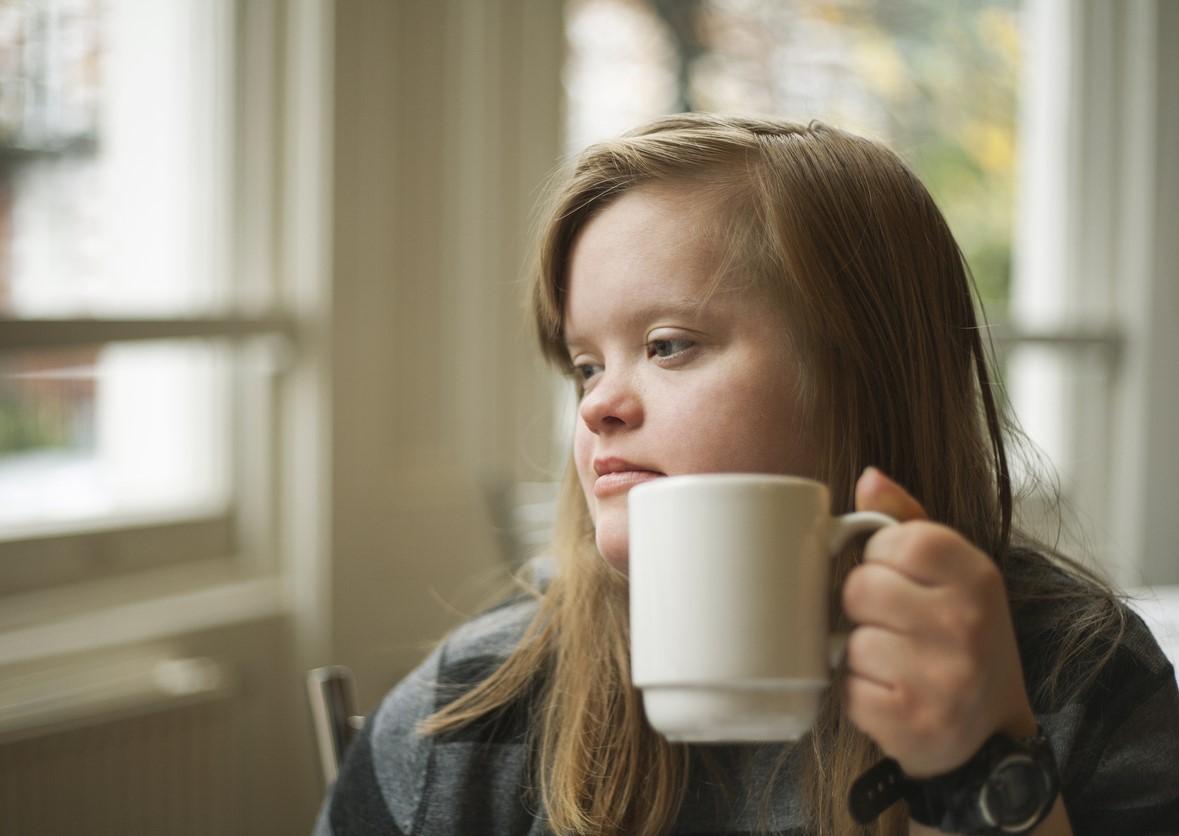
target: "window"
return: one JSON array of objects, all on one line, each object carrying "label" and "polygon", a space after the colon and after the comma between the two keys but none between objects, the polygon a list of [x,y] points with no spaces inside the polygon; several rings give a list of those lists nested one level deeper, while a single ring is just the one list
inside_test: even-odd
[{"label": "window", "polygon": [[[1166,265],[1175,263],[1148,236],[1162,232],[1153,214],[1175,187],[1156,155],[1175,117],[1161,83],[1172,52],[1164,35],[1175,22],[1172,9],[1143,4],[1003,0],[873,3],[839,0],[778,3],[771,0],[571,0],[568,6],[568,151],[663,113],[690,109],[763,113],[803,121],[817,118],[881,140],[904,157],[934,194],[972,267],[997,346],[1009,399],[1042,459],[1013,463],[1013,475],[1027,492],[1019,508],[1024,525],[1070,552],[1094,555],[1123,583],[1176,581],[1179,568],[1152,556],[1176,529],[1158,502],[1166,467],[1179,464],[1166,397],[1175,387],[1152,358],[1179,351],[1143,300],[1159,296]],[[1049,473],[1047,484],[1035,484],[1036,471]],[[1065,529],[1054,498],[1059,487]]]},{"label": "window", "polygon": [[569,146],[572,151],[667,111],[692,110],[770,114],[799,121],[820,120],[879,139],[905,157],[932,190],[967,254],[993,319],[1003,319],[1009,294],[1015,171],[1015,130],[1021,39],[1016,0],[977,0],[952,4],[917,2],[869,4],[844,0],[780,3],[769,0],[697,0],[687,3],[631,0],[573,0],[569,10],[570,59],[566,81],[569,104]]},{"label": "window", "polygon": [[192,560],[224,558],[243,551],[259,557],[273,551],[271,523],[277,383],[292,325],[276,312],[281,292],[273,258],[275,164],[270,141],[275,111],[270,83],[275,38],[252,38],[250,52],[235,50],[243,31],[257,32],[272,11],[232,0],[176,0],[162,4],[129,0],[41,0],[0,4],[0,424],[0,594]]}]

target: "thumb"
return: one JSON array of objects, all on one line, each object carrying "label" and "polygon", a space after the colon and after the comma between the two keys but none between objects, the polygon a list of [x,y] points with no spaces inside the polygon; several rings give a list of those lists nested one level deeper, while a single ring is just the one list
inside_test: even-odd
[{"label": "thumb", "polygon": [[901,486],[874,467],[867,467],[857,481],[855,489],[855,506],[857,511],[875,511],[889,515],[901,522],[929,519],[926,512],[919,502],[908,493]]}]

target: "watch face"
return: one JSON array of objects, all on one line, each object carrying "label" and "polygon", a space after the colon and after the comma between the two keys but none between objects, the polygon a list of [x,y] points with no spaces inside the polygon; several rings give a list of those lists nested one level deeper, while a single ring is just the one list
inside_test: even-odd
[{"label": "watch face", "polygon": [[1029,756],[1023,753],[1010,755],[999,763],[982,789],[979,802],[983,816],[991,826],[997,827],[1006,832],[1020,833],[1038,818],[1049,793],[1049,783],[1042,768]]}]

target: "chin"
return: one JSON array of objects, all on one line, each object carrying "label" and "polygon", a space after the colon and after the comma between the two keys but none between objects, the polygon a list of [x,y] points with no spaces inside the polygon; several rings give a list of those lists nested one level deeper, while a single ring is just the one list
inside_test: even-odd
[{"label": "chin", "polygon": [[599,552],[608,565],[624,574],[628,573],[628,544],[625,532],[613,532],[608,529],[599,528],[596,539],[596,544]]}]

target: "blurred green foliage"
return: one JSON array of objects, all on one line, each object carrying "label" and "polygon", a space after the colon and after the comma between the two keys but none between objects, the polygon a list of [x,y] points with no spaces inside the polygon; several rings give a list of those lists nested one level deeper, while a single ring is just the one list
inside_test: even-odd
[{"label": "blurred green foliage", "polygon": [[991,320],[1005,319],[1011,279],[1013,219],[1015,202],[1016,131],[1021,46],[1018,0],[894,0],[887,2],[807,2],[808,13],[841,18],[862,46],[858,49],[865,83],[886,103],[890,121],[890,141],[907,159],[941,207],[970,264]]},{"label": "blurred green foliage", "polygon": [[693,109],[768,112],[794,119],[819,118],[846,129],[875,137],[897,151],[930,189],[967,257],[991,322],[1006,319],[1011,278],[1018,97],[1021,55],[1020,0],[579,0],[589,2],[644,6],[663,22],[680,58],[681,100]]},{"label": "blurred green foliage", "polygon": [[0,455],[39,449],[69,447],[71,441],[59,422],[50,422],[43,420],[43,416],[27,402],[19,399],[0,396]]}]

